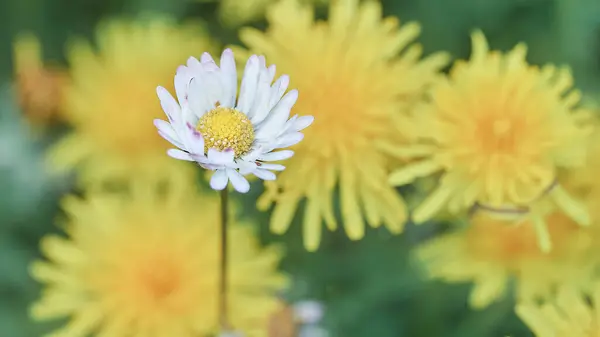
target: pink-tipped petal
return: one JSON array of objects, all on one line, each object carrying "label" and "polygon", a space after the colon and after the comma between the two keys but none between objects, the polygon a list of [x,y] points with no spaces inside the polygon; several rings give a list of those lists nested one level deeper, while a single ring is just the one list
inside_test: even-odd
[{"label": "pink-tipped petal", "polygon": [[197,131],[191,124],[187,123],[187,133],[186,131],[187,139],[186,144],[190,152],[194,154],[204,154],[204,148],[205,144],[204,139],[200,132]]}]

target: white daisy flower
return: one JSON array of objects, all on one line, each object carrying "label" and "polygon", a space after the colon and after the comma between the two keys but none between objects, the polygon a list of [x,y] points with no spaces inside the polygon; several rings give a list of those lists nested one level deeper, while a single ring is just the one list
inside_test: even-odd
[{"label": "white daisy flower", "polygon": [[300,142],[304,137],[300,131],[312,124],[313,116],[294,116],[290,118],[290,111],[299,96],[297,90],[292,90],[285,94],[290,78],[286,75],[279,77],[274,84],[275,66],[267,67],[264,56],[253,55],[248,59],[242,80],[239,98],[236,103],[237,83],[237,75],[233,52],[227,48],[222,54],[219,67],[209,53],[204,53],[199,61],[191,56],[187,62],[187,66],[180,66],[177,70],[174,81],[178,103],[165,88],[158,86],[157,91],[162,107],[168,118],[168,122],[158,119],[154,121],[160,135],[179,149],[168,149],[168,155],[177,159],[197,162],[203,168],[215,171],[209,183],[214,190],[223,190],[230,180],[237,192],[246,193],[249,189],[249,184],[244,175],[253,174],[262,180],[274,180],[277,176],[271,171],[282,171],[285,167],[281,165],[267,162],[287,159],[295,154],[290,150],[273,151],[291,146]]}]

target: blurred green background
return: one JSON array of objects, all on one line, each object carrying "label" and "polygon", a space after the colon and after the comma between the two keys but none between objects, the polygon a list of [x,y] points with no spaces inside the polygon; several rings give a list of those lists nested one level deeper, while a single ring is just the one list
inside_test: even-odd
[{"label": "blurred green background", "polygon": [[[45,173],[42,155],[56,134],[33,137],[22,118],[11,83],[13,76],[12,44],[16,34],[30,30],[40,38],[46,60],[64,64],[64,43],[74,36],[92,38],[95,26],[101,19],[114,16],[132,16],[148,11],[168,13],[178,18],[204,21],[212,35],[225,44],[238,43],[236,28],[224,28],[218,20],[216,3],[174,0],[5,0],[0,3],[0,77],[2,81],[0,106],[0,337],[31,337],[41,335],[49,327],[28,321],[27,306],[38,294],[38,286],[27,274],[27,264],[38,255],[38,239],[56,228],[52,225],[57,215],[59,196],[72,188],[72,181],[52,179]],[[316,253],[308,253],[303,249],[298,222],[284,237],[268,234],[267,215],[255,211],[254,202],[260,193],[257,189],[239,198],[245,203],[244,216],[259,219],[261,235],[264,242],[285,242],[289,249],[281,267],[294,277],[293,287],[286,296],[291,301],[315,298],[326,305],[325,326],[332,336],[355,337],[479,337],[530,336],[528,329],[513,315],[513,302],[509,299],[478,312],[467,308],[468,285],[449,285],[424,280],[419,270],[408,260],[408,253],[414,245],[433,233],[444,230],[444,224],[429,224],[419,227],[409,226],[404,234],[394,237],[385,229],[368,229],[366,239],[352,243],[340,231],[324,237],[322,248]],[[556,62],[569,64],[573,69],[579,87],[591,97],[600,97],[600,0],[384,0],[384,14],[398,16],[402,21],[419,20],[423,27],[421,40],[427,53],[439,50],[450,51],[455,58],[467,57],[470,49],[469,32],[478,27],[484,30],[493,48],[506,49],[521,41],[527,42],[530,51],[529,60],[534,63]],[[248,24],[263,28],[266,23],[259,21]]]}]

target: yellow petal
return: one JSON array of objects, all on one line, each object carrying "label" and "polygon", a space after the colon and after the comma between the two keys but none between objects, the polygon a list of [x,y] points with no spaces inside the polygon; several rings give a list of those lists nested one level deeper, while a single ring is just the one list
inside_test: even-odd
[{"label": "yellow petal", "polygon": [[416,209],[413,215],[413,220],[417,225],[428,220],[431,218],[442,209],[450,197],[452,193],[451,189],[445,186],[440,186],[420,205]]},{"label": "yellow petal", "polygon": [[420,177],[427,176],[441,170],[441,166],[436,162],[432,160],[426,160],[409,165],[392,173],[388,179],[389,183],[395,186],[399,186],[411,183],[411,182]]}]

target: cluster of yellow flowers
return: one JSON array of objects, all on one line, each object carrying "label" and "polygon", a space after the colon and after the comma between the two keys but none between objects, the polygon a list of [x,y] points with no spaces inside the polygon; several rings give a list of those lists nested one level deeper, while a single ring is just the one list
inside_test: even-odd
[{"label": "cluster of yellow flowers", "polygon": [[[417,249],[415,255],[430,276],[452,282],[474,282],[469,303],[479,309],[502,297],[512,279],[516,280],[517,313],[539,337],[597,336],[600,322],[596,309],[600,288],[594,274],[600,242],[600,184],[594,174],[600,167],[600,136],[595,130],[597,116],[593,107],[583,107],[568,67],[528,65],[523,43],[506,53],[491,50],[482,32],[473,32],[471,58],[450,64],[450,56],[442,52],[423,57],[421,46],[415,42],[421,30],[416,22],[401,25],[396,17],[382,18],[381,4],[376,1],[340,0],[330,2],[328,22],[314,21],[314,5],[302,0],[282,0],[269,4],[263,0],[269,25],[266,31],[242,27],[240,37],[245,47],[231,46],[239,61],[257,53],[278,66],[276,71],[289,75],[290,85],[300,93],[294,112],[315,117],[314,124],[306,130],[303,142],[292,147],[295,153],[275,180],[266,182],[256,207],[266,211],[273,205],[270,224],[273,233],[286,232],[301,202],[306,201],[302,218],[304,246],[311,251],[318,249],[324,228],[336,230],[339,222],[351,240],[363,238],[366,224],[372,227],[386,226],[392,233],[401,233],[407,221],[422,223],[435,218],[454,221],[455,230],[441,234]],[[197,26],[177,24],[163,17],[131,22],[113,19],[98,29],[98,51],[80,41],[69,47],[70,74],[60,93],[46,99],[60,102],[61,117],[73,130],[48,153],[54,170],[77,170],[81,185],[88,189],[85,198],[66,197],[64,207],[69,219],[63,227],[69,238],[47,237],[41,244],[47,260],[33,265],[33,275],[47,287],[33,311],[34,318],[71,317],[71,321],[55,336],[83,337],[93,332],[106,337],[129,335],[186,336],[210,333],[216,326],[217,220],[214,199],[189,186],[196,176],[192,165],[166,157],[167,144],[157,133],[151,121],[164,115],[155,97],[155,85],[170,86],[174,69],[191,55],[222,48]],[[285,285],[285,278],[275,270],[281,254],[276,250],[259,248],[248,228],[238,224],[232,228],[231,305],[233,323],[252,337],[264,334],[266,320],[278,304],[274,294]],[[417,206],[411,211],[395,187],[410,184],[421,187]],[[117,182],[129,185],[127,193],[108,192],[105,186]],[[48,106],[35,102],[31,116],[46,115]],[[18,78],[33,76],[25,63],[19,63]]]}]

